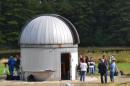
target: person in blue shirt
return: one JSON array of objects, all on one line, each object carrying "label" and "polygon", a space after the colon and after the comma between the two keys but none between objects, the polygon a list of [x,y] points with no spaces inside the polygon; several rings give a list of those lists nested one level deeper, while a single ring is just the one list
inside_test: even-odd
[{"label": "person in blue shirt", "polygon": [[13,56],[10,56],[10,59],[8,61],[9,71],[10,75],[12,75],[13,77],[14,65],[12,64],[15,64],[15,59],[14,61]]},{"label": "person in blue shirt", "polygon": [[110,79],[113,84],[114,82],[114,78],[115,66],[115,59],[113,57],[112,62],[110,65]]}]

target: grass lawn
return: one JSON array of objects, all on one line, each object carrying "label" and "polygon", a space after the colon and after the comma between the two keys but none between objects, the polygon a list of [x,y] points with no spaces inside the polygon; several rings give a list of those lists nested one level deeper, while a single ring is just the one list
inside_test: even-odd
[{"label": "grass lawn", "polygon": [[[122,70],[126,75],[130,75],[130,63],[116,63],[117,66],[119,71]],[[105,84],[105,86],[130,86],[130,82],[127,82],[127,83],[120,83],[120,84],[111,84],[111,83]],[[4,64],[0,63],[0,75],[3,75],[3,71],[4,71]],[[82,85],[79,84],[78,86],[87,86],[86,84],[82,84]],[[101,84],[96,86],[104,86],[104,84],[103,85]],[[96,68],[98,64],[96,64]],[[7,67],[8,68],[8,66]],[[88,74],[89,75],[89,74]],[[77,86],[77,85],[76,85]],[[93,86],[93,85],[92,85]],[[94,86],[95,86],[95,85]]]},{"label": "grass lawn", "polygon": [[130,73],[130,63],[116,63],[118,70],[118,71],[122,70],[125,74]]},{"label": "grass lawn", "polygon": [[127,51],[130,50],[130,47],[79,47],[78,50],[81,51],[113,51],[120,50],[125,51],[123,50]]},{"label": "grass lawn", "polygon": [[[130,51],[130,47],[79,47],[78,50],[81,51],[109,51],[113,50],[111,51],[116,50],[114,51],[119,50],[125,51],[123,50],[128,51]],[[13,50],[0,50],[0,53],[20,53],[20,50],[15,50],[17,49]]]},{"label": "grass lawn", "polygon": [[[111,55],[115,54],[114,58],[116,59],[116,63],[130,63],[130,51],[124,51],[116,52],[116,51],[105,53],[107,52],[102,53],[104,52],[100,52],[98,51],[94,53],[90,52],[92,53],[88,53],[87,51],[78,51],[78,55],[81,55],[82,55],[90,57],[88,58],[93,57],[94,60],[97,64],[99,60],[99,58],[102,58],[104,54],[108,59]],[[78,56],[78,57],[79,57],[80,56]]]},{"label": "grass lawn", "polygon": [[[0,75],[3,75],[5,65],[1,63],[0,64]],[[6,67],[9,71],[8,66],[8,65],[6,65]],[[16,72],[16,69],[14,67],[14,72]]]},{"label": "grass lawn", "polygon": [[5,53],[20,53],[20,50],[0,50],[0,54]]},{"label": "grass lawn", "polygon": [[0,64],[0,75],[3,75],[4,67],[5,67],[4,64]]},{"label": "grass lawn", "polygon": [[[130,75],[130,63],[116,63],[118,70],[118,71],[122,70],[126,75]],[[5,67],[4,64],[0,63],[0,75],[3,75],[4,67]],[[97,66],[99,64],[96,64],[96,68]],[[8,69],[8,66],[7,67]],[[14,68],[14,70],[15,70],[15,69]]]},{"label": "grass lawn", "polygon": [[[120,70],[124,72],[123,73],[126,75],[129,75],[130,77],[130,63],[116,63],[116,65],[118,69],[119,72]],[[97,68],[98,65],[99,64],[95,64]]]}]

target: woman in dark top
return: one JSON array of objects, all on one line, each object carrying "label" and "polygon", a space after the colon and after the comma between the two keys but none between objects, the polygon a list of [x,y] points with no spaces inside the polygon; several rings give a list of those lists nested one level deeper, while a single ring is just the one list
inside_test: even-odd
[{"label": "woman in dark top", "polygon": [[88,65],[89,59],[87,55],[86,57],[86,62],[88,66],[87,70],[87,73],[89,73],[89,65]]}]

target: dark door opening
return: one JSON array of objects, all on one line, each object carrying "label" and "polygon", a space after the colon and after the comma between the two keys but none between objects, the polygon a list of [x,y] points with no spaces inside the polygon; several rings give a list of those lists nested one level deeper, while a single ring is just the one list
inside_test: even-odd
[{"label": "dark door opening", "polygon": [[64,80],[70,80],[70,54],[68,53],[62,53],[61,56],[61,79]]}]

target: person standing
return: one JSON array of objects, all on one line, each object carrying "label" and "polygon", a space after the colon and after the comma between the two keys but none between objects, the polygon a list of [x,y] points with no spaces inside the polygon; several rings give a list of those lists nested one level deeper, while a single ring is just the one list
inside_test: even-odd
[{"label": "person standing", "polygon": [[87,73],[89,73],[89,64],[88,66],[89,59],[87,55],[86,57],[86,62],[88,67],[87,68]]},{"label": "person standing", "polygon": [[107,75],[106,74],[107,70],[106,66],[104,62],[104,59],[102,59],[102,60],[98,65],[99,72],[101,76],[101,83],[103,84],[104,83],[103,78],[104,75],[105,77],[105,83],[107,83]]},{"label": "person standing", "polygon": [[10,75],[14,76],[13,75],[14,68],[15,60],[13,58],[13,56],[10,56],[10,59],[8,61],[9,71]]},{"label": "person standing", "polygon": [[95,62],[94,62],[92,57],[91,56],[89,63],[88,61],[90,71],[91,79],[93,77],[94,71]]},{"label": "person standing", "polygon": [[17,68],[16,66],[17,76],[21,75],[20,74],[19,70],[20,68],[20,59],[18,55],[16,55],[17,61],[16,62]]},{"label": "person standing", "polygon": [[82,55],[80,55],[79,62],[81,61],[82,57]]},{"label": "person standing", "polygon": [[99,58],[99,63],[103,62],[102,61],[102,58]]},{"label": "person standing", "polygon": [[80,61],[84,62],[82,61],[84,61],[84,56],[81,56]]},{"label": "person standing", "polygon": [[81,62],[80,69],[81,67],[81,74],[80,81],[82,81],[82,78],[84,82],[85,80],[85,75],[87,67],[87,64],[84,59],[82,64]]},{"label": "person standing", "polygon": [[110,65],[112,61],[110,56],[108,60],[108,65],[109,67],[108,68],[110,69]]},{"label": "person standing", "polygon": [[113,84],[114,82],[114,78],[115,66],[115,59],[112,59],[112,63],[110,65],[110,79]]},{"label": "person standing", "polygon": [[85,56],[83,54],[82,59],[83,62],[85,60]]},{"label": "person standing", "polygon": [[106,68],[108,64],[107,61],[108,60],[106,56],[104,55],[103,54],[104,63],[106,64]]}]

